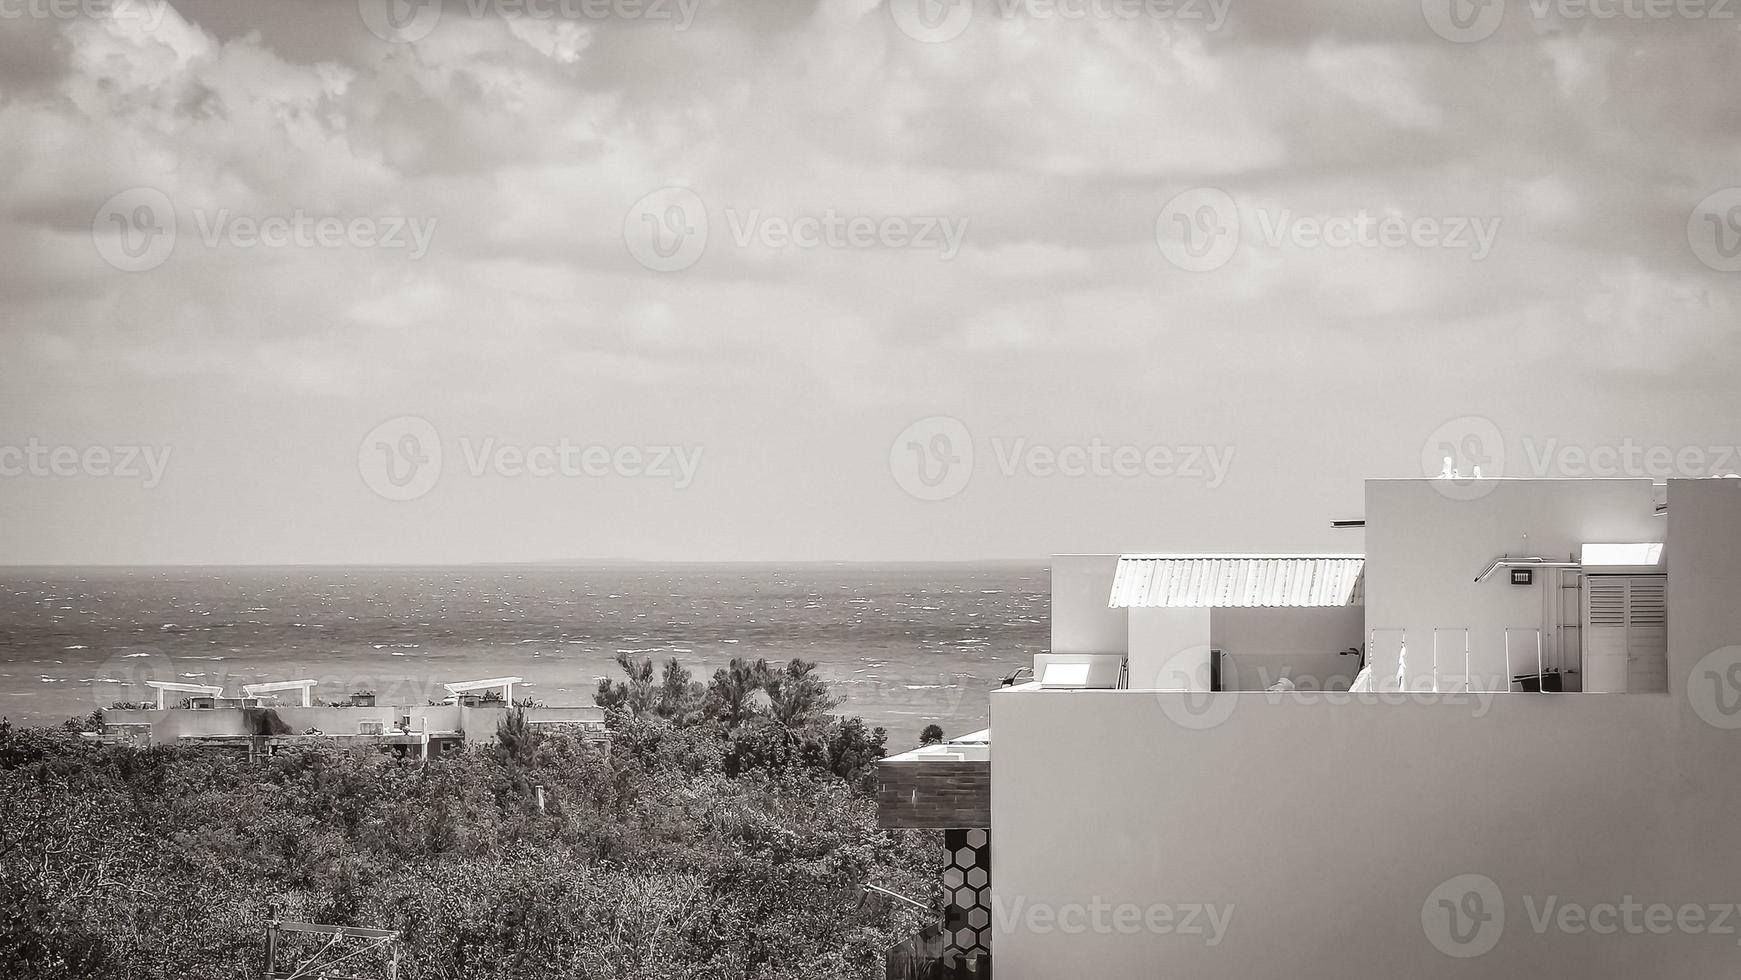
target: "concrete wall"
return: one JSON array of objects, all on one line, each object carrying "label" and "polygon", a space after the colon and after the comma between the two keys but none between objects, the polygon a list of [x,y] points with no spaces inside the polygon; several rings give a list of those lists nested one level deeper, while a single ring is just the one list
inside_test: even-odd
[{"label": "concrete wall", "polygon": [[[1369,654],[1378,677],[1388,681],[1396,676],[1398,640],[1406,629],[1410,688],[1431,687],[1430,648],[1434,628],[1470,628],[1472,672],[1498,690],[1505,671],[1505,629],[1540,630],[1547,619],[1546,575],[1537,574],[1534,586],[1512,586],[1504,569],[1479,586],[1472,580],[1501,553],[1568,558],[1585,542],[1639,542],[1663,540],[1664,520],[1653,516],[1655,500],[1650,480],[1492,480],[1454,486],[1431,480],[1373,480],[1366,483],[1366,620],[1368,630],[1382,630]],[[1445,635],[1440,660],[1441,689],[1462,682],[1462,634]],[[1533,632],[1514,633],[1519,659],[1535,660]]]},{"label": "concrete wall", "polygon": [[1123,653],[1128,649],[1126,610],[1110,608],[1108,604],[1119,555],[1062,555],[1052,558],[1051,653]]},{"label": "concrete wall", "polygon": [[1358,656],[1339,656],[1339,651],[1364,644],[1365,610],[1359,606],[1325,608],[1228,608],[1212,610],[1210,644],[1223,652],[1224,690],[1261,691],[1284,675],[1303,688],[1346,691],[1358,670]]},{"label": "concrete wall", "polygon": [[[1676,728],[1677,705],[1666,695],[1588,696],[1490,695],[1486,712],[1470,703],[1380,703],[1381,696],[1341,696],[1347,704],[1294,695],[1222,694],[1208,712],[1192,709],[1188,695],[1121,692],[1003,692],[993,693],[994,763],[994,947],[1003,980],[1280,977],[1540,978],[1730,977],[1741,960],[1735,936],[1535,935],[1525,901],[1621,902],[1624,896],[1674,905],[1741,901],[1741,850],[1734,848],[1734,815],[1741,810],[1741,736],[1704,726]],[[1503,933],[1495,949],[1469,962],[1434,948],[1422,912],[1441,884],[1463,874],[1488,875],[1504,897]],[[1235,909],[1222,942],[1143,929],[1069,935],[1027,915],[1037,905],[1056,911],[1098,903],[1116,907],[1231,903]],[[1232,714],[1215,723],[1231,698]]]},{"label": "concrete wall", "polygon": [[1170,689],[1209,690],[1212,610],[1207,608],[1133,608],[1128,610],[1128,650],[1129,686],[1134,689]]},{"label": "concrete wall", "polygon": [[[1668,535],[1665,550],[1669,567],[1668,676],[1670,693],[1684,709],[1683,721],[1698,730],[1705,724],[1689,708],[1695,701],[1709,709],[1734,706],[1741,687],[1741,651],[1729,649],[1741,642],[1741,480],[1671,480],[1668,489]],[[1741,718],[1724,711],[1723,717],[1741,728]]]},{"label": "concrete wall", "polygon": [[[993,693],[993,921],[998,973],[1006,980],[1258,977],[1353,977],[1728,978],[1741,968],[1741,850],[1733,846],[1741,787],[1741,480],[1672,483],[1667,520],[1649,517],[1649,484],[1501,485],[1484,501],[1427,500],[1420,485],[1369,485],[1367,606],[1424,629],[1456,616],[1477,621],[1484,634],[1539,614],[1529,590],[1494,582],[1492,597],[1469,581],[1500,551],[1521,549],[1468,515],[1485,512],[1496,527],[1530,528],[1533,551],[1567,550],[1584,541],[1668,540],[1670,695],[1217,695],[1009,690]],[[1212,921],[1190,906],[1219,908],[1225,932],[1184,933]],[[1439,556],[1458,570],[1439,573],[1411,556]],[[1402,601],[1412,593],[1427,607],[1417,612]],[[1396,523],[1412,513],[1427,527]]]}]

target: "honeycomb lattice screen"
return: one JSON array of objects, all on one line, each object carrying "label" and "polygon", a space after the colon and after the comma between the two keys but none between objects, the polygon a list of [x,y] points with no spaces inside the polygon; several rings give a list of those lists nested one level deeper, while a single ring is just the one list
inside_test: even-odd
[{"label": "honeycomb lattice screen", "polygon": [[947,857],[943,878],[946,899],[944,960],[948,964],[989,954],[991,945],[990,832],[983,829],[950,829],[944,835]]}]

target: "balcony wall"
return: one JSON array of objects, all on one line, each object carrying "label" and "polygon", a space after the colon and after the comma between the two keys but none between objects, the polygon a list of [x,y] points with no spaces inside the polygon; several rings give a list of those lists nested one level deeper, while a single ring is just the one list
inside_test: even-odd
[{"label": "balcony wall", "polygon": [[926,758],[918,752],[882,760],[877,766],[879,825],[893,829],[934,829],[989,828],[991,824],[991,773],[989,753],[979,746],[965,760]]}]

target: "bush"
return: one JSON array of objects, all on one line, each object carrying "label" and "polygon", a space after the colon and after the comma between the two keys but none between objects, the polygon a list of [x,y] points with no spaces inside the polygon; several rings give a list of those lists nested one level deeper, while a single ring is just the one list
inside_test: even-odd
[{"label": "bush", "polygon": [[[152,980],[256,974],[268,917],[402,929],[402,980],[497,980],[547,977],[796,980],[882,976],[882,954],[925,924],[923,915],[862,895],[866,881],[935,900],[941,844],[934,833],[881,831],[870,792],[886,735],[859,722],[815,713],[827,695],[808,686],[809,671],[766,672],[742,663],[724,673],[728,690],[699,695],[683,673],[639,715],[613,707],[613,739],[604,747],[526,725],[523,709],[509,712],[494,743],[422,762],[362,749],[297,747],[256,762],[185,748],[142,749],[93,743],[70,730],[0,727],[0,854],[32,858],[0,861],[0,953],[8,979],[120,976]],[[741,684],[758,677],[786,679],[784,714]]]}]

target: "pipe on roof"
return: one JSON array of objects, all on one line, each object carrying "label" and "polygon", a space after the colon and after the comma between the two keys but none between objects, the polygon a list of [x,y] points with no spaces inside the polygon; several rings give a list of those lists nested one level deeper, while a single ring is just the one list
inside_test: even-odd
[{"label": "pipe on roof", "polygon": [[1490,566],[1474,580],[1476,584],[1482,583],[1501,567],[1512,568],[1582,568],[1581,563],[1574,561],[1562,561],[1542,557],[1514,558],[1502,555],[1494,560]]}]

